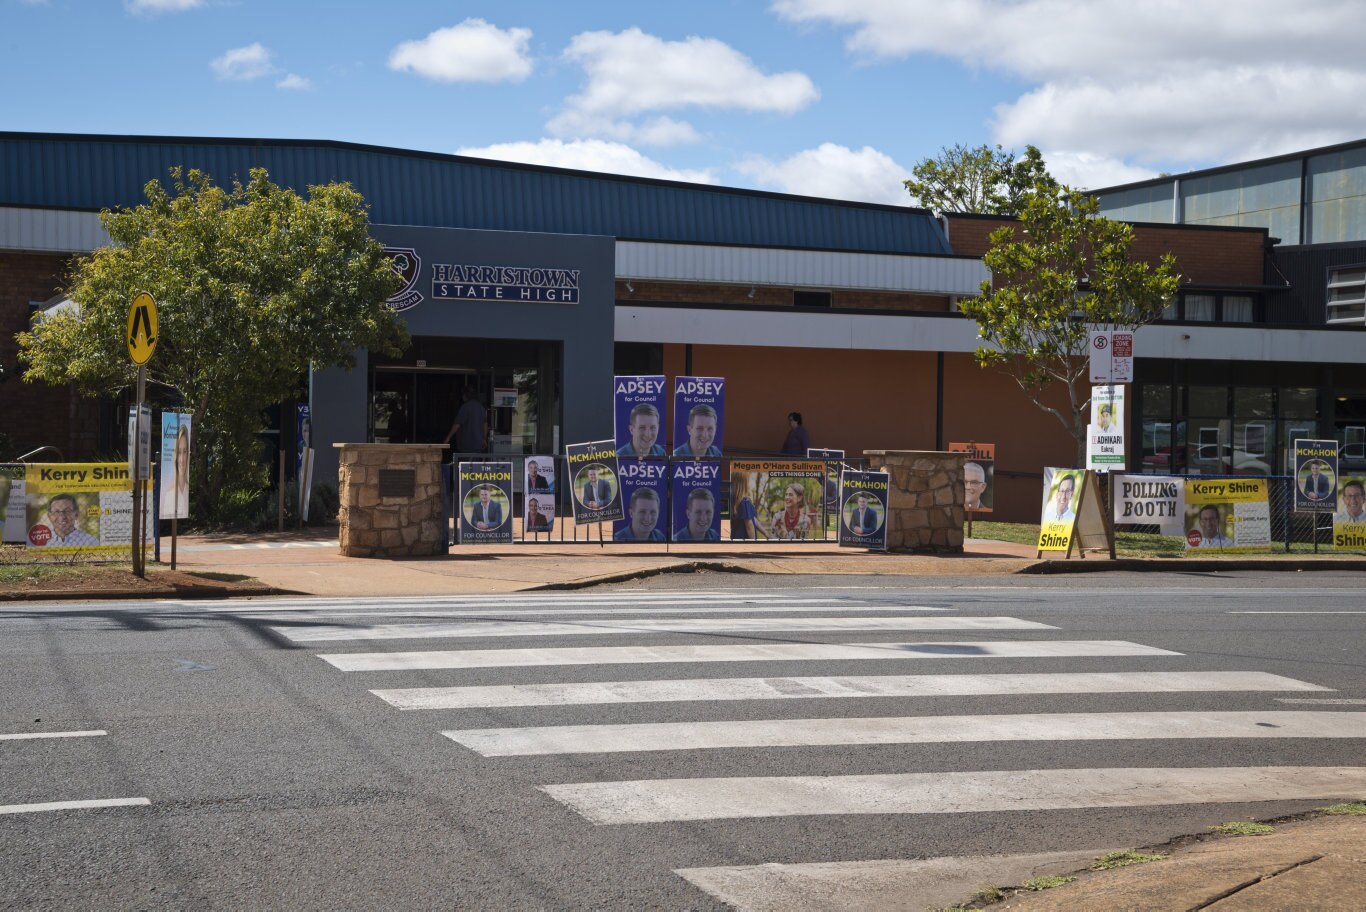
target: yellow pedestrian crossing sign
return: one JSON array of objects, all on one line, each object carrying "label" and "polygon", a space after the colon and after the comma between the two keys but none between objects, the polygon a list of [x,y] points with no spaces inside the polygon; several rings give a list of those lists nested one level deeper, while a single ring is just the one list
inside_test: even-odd
[{"label": "yellow pedestrian crossing sign", "polygon": [[128,312],[126,339],[129,355],[134,365],[143,365],[147,363],[155,350],[158,333],[158,319],[156,303],[150,295],[144,292],[136,295]]}]

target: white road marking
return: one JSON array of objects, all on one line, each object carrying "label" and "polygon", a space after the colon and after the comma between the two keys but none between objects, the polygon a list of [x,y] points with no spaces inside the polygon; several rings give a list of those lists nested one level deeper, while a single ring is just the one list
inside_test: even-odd
[{"label": "white road marking", "polygon": [[400,710],[481,708],[697,701],[993,695],[1239,691],[1328,691],[1332,689],[1263,672],[1127,672],[1099,673],[786,677],[628,681],[390,689],[370,691]]},{"label": "white road marking", "polygon": [[573,665],[769,661],[1018,658],[1178,656],[1182,653],[1125,641],[1062,641],[906,642],[824,644],[795,643],[714,645],[526,648],[512,649],[320,654],[320,658],[343,671],[413,670]]},{"label": "white road marking", "polygon": [[709,592],[680,594],[662,593],[597,594],[506,594],[434,596],[361,597],[351,598],[325,597],[206,601],[201,603],[191,600],[182,602],[211,612],[220,611],[235,613],[257,605],[262,610],[328,610],[355,607],[414,605],[445,606],[475,606],[485,610],[507,607],[614,605],[640,605],[647,607],[671,604],[686,604],[714,602],[731,605],[767,602],[796,603],[829,602],[832,597],[804,598],[785,591],[773,591],[737,596]]},{"label": "white road marking", "polygon": [[[844,613],[893,612],[951,612],[957,609],[937,607],[864,604],[854,605],[831,605],[828,599],[797,599],[781,605],[769,604],[684,605],[670,607],[668,604],[622,608],[587,607],[583,608],[517,608],[506,610],[501,608],[475,609],[383,611],[356,609],[310,609],[309,617],[335,615],[349,617],[404,617],[427,618],[472,617],[489,619],[515,617],[595,615],[608,616],[656,616],[702,614],[792,614],[821,612]],[[281,620],[299,617],[300,611],[277,612],[268,610],[236,612],[265,620]]]},{"label": "white road marking", "polygon": [[641,633],[742,633],[858,631],[945,631],[1056,630],[1052,625],[1006,617],[944,617],[940,616],[882,617],[745,618],[607,619],[589,619],[561,622],[536,622],[504,620],[441,624],[329,625],[298,627],[271,627],[273,631],[296,642],[328,642],[362,640],[459,638],[504,638],[538,636],[603,635],[625,635]]},{"label": "white road marking", "polygon": [[1276,698],[1277,702],[1292,704],[1344,705],[1366,705],[1366,699],[1336,698],[1318,698],[1314,699],[1308,698],[1297,699],[1285,698]]},{"label": "white road marking", "polygon": [[0,815],[82,809],[137,806],[150,806],[150,800],[146,798],[121,798],[119,799],[101,799],[49,802],[13,805],[0,805]]},{"label": "white road marking", "polygon": [[104,736],[109,733],[104,730],[86,730],[84,731],[47,732],[0,734],[0,740],[19,740],[65,738]]},{"label": "white road marking", "polygon": [[810,746],[977,742],[1207,739],[1366,738],[1366,713],[1324,711],[1216,712],[1060,713],[952,716],[798,719],[526,727],[444,731],[443,735],[484,756],[504,756]]},{"label": "white road marking", "polygon": [[1043,875],[1060,875],[1083,868],[1106,850],[1101,849],[995,856],[963,856],[908,860],[899,859],[678,869],[673,872],[730,907],[745,912],[860,912],[873,909],[912,912],[955,905],[981,888],[982,884],[1020,884]]},{"label": "white road marking", "polygon": [[1132,768],[913,773],[873,775],[674,779],[584,783],[541,786],[547,794],[597,825],[837,814],[926,814],[1173,805],[1303,799],[1325,800],[1366,797],[1366,767],[1298,767]]},{"label": "white road marking", "polygon": [[1366,611],[1339,610],[1242,610],[1240,611],[1228,611],[1227,614],[1250,615],[1364,615]]}]

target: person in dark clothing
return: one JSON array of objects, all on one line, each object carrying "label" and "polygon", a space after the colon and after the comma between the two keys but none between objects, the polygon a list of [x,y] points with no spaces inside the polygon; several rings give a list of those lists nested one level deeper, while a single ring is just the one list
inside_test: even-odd
[{"label": "person in dark clothing", "polygon": [[795,411],[788,414],[790,428],[782,447],[781,453],[805,456],[810,446],[810,440],[809,433],[803,425],[803,421],[801,413]]}]

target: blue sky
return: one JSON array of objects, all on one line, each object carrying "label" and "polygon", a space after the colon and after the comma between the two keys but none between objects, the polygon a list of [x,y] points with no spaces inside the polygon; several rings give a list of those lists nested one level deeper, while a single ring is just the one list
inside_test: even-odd
[{"label": "blue sky", "polygon": [[936,0],[692,0],[688,3],[504,2],[225,0],[0,0],[0,129],[25,131],[330,139],[892,203],[909,201],[900,185],[913,164],[951,144],[1039,145],[1057,175],[1082,186],[1098,186],[1365,137],[1366,68],[1356,47],[1366,27],[1366,4],[1334,0],[1301,3],[1291,15],[1283,3],[1243,0],[1237,16],[1210,0]]}]

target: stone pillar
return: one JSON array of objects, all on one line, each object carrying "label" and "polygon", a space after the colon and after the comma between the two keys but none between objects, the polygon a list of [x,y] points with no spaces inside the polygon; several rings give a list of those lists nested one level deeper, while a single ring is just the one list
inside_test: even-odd
[{"label": "stone pillar", "polygon": [[442,554],[442,525],[445,521],[440,473],[445,447],[440,444],[364,444],[338,443],[333,446],[339,450],[339,509],[341,554],[351,557],[402,558]]},{"label": "stone pillar", "polygon": [[887,511],[887,547],[889,552],[913,552],[962,553],[965,500],[963,468],[969,454],[934,451],[907,451],[865,450],[871,471],[887,471],[890,477]]}]

